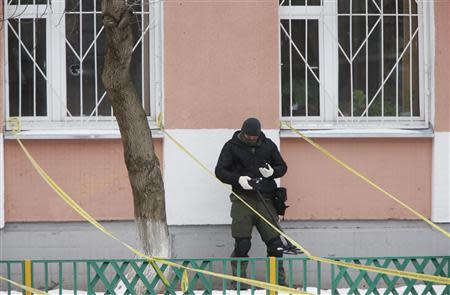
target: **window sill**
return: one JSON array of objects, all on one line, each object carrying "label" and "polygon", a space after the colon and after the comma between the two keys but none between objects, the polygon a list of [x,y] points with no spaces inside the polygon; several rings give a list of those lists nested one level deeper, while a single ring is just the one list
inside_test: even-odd
[{"label": "window sill", "polygon": [[[339,129],[317,130],[300,130],[305,136],[313,138],[434,138],[434,133],[433,129],[429,128],[427,129]],[[299,137],[299,135],[288,129],[280,129],[280,138],[292,138]]]},{"label": "window sill", "polygon": [[[118,129],[114,129],[108,130],[104,129],[73,129],[67,130],[61,129],[59,130],[32,130],[22,131],[17,135],[21,139],[84,139],[121,139],[120,133]],[[163,136],[162,132],[158,129],[151,129],[153,138],[162,138]],[[4,135],[5,139],[16,139],[15,135],[10,131],[6,131]]]}]

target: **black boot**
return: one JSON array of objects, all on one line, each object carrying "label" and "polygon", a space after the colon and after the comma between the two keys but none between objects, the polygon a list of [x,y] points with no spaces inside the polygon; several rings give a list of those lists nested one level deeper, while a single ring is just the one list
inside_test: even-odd
[{"label": "black boot", "polygon": [[[238,258],[247,258],[251,245],[251,238],[235,238],[235,247],[231,257]],[[247,272],[248,260],[232,260],[231,265],[233,276],[237,276],[243,278],[247,278]],[[247,289],[250,287],[246,284],[240,283],[240,289]],[[237,287],[237,282],[232,280],[231,285],[235,290]],[[240,271],[239,276],[237,271],[239,265]]]},{"label": "black boot", "polygon": [[[283,256],[284,246],[279,236],[277,237],[272,239],[267,242],[267,256],[270,257],[275,257],[281,259]],[[278,260],[277,264],[278,284],[281,285],[286,286],[286,276],[285,271],[282,260]]]}]

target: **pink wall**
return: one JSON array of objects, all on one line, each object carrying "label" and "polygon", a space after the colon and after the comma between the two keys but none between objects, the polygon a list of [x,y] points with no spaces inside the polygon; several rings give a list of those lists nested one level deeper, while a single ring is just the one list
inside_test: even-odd
[{"label": "pink wall", "polygon": [[[0,69],[4,69],[4,38],[0,38]],[[0,127],[2,131],[0,132],[3,132],[4,122],[4,112],[3,108],[4,104],[3,101],[5,101],[1,99],[2,103],[0,103]],[[3,70],[1,70],[0,73],[0,89],[1,97],[3,97],[4,89],[3,91],[4,84],[3,86],[4,81]],[[6,27],[3,25],[1,26],[0,27],[0,32],[1,36],[4,36],[4,31],[2,30]],[[3,20],[3,5],[0,5],[0,16]]]},{"label": "pink wall", "polygon": [[450,34],[450,17],[449,19],[450,11],[450,1],[435,1],[435,24],[436,46],[435,50],[436,52],[435,59],[435,98],[436,102],[435,107],[436,111],[435,116],[435,131],[450,131],[450,58],[449,54]]},{"label": "pink wall", "polygon": [[[319,220],[324,219],[417,219],[416,217],[355,176],[354,176],[301,139],[281,139],[281,151],[289,166],[288,172],[281,183],[288,188],[288,199],[290,207],[287,211],[287,219]],[[431,161],[432,141],[428,139],[316,139],[318,143],[384,188],[398,197],[406,203],[428,217],[431,213]]]},{"label": "pink wall", "polygon": [[278,33],[278,1],[243,1],[229,0],[213,1],[182,0],[178,1],[167,1],[164,5],[164,50],[165,120],[166,128],[239,128],[243,119],[249,116],[258,116],[265,128],[277,128],[279,108],[278,101],[279,94]]},{"label": "pink wall", "polygon": [[[23,140],[25,145],[33,156],[55,181],[75,200],[95,218],[101,220],[124,220],[133,219],[133,200],[123,157],[122,142],[117,140]],[[5,144],[5,198],[6,222],[55,221],[69,221],[82,220],[71,208],[62,201],[40,177],[31,165],[15,140],[7,140]],[[159,158],[162,159],[162,140],[155,140],[155,147]]]}]

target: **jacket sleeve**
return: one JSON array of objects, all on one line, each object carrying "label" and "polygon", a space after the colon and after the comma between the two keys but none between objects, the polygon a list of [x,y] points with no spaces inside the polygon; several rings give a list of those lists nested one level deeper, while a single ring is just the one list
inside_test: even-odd
[{"label": "jacket sleeve", "polygon": [[279,178],[283,176],[284,176],[287,171],[287,166],[280,153],[276,145],[274,143],[273,145],[273,149],[271,157],[272,157],[271,165],[274,170],[274,172],[272,176],[272,178]]},{"label": "jacket sleeve", "polygon": [[218,179],[225,183],[232,185],[237,185],[240,175],[232,171],[233,167],[233,157],[230,144],[226,143],[222,149],[215,170],[215,174]]}]

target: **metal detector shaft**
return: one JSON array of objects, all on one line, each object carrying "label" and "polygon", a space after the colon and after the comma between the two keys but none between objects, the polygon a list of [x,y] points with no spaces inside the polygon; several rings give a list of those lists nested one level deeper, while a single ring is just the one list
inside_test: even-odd
[{"label": "metal detector shaft", "polygon": [[[261,193],[258,189],[254,188],[258,198],[263,204],[266,210],[269,214],[272,220],[272,221],[280,231],[284,233],[284,232],[279,223],[278,218],[275,217],[265,201],[264,198]],[[284,248],[284,253],[288,254],[292,254],[295,255],[303,253],[300,249],[297,248],[293,245],[286,239],[285,238],[286,245]]]},{"label": "metal detector shaft", "polygon": [[264,199],[264,198],[259,190],[255,189],[254,189],[257,194],[258,198],[263,204],[266,210],[269,214],[272,220],[272,221],[277,227],[280,231],[284,232],[279,223],[278,218],[275,217],[268,206]]}]

